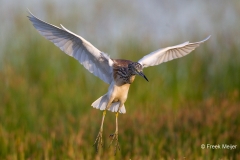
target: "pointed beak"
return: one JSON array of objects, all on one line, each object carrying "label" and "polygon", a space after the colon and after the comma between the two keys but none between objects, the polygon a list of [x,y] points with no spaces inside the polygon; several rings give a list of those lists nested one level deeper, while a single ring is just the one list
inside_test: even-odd
[{"label": "pointed beak", "polygon": [[147,78],[143,73],[144,72],[138,72],[139,75],[143,77],[143,78],[149,82]]}]

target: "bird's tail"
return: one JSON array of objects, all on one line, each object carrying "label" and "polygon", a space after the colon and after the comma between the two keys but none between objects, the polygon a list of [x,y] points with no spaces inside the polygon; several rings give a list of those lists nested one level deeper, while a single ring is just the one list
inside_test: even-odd
[{"label": "bird's tail", "polygon": [[[105,110],[108,100],[107,94],[104,95],[99,98],[94,102],[93,102],[91,106],[94,106],[92,107],[98,109],[102,110]],[[118,109],[120,102],[115,102],[113,103],[112,103],[110,108],[108,110],[113,112],[117,112],[118,110]],[[124,104],[120,109],[119,113],[124,113],[122,114],[126,113],[126,110]]]}]

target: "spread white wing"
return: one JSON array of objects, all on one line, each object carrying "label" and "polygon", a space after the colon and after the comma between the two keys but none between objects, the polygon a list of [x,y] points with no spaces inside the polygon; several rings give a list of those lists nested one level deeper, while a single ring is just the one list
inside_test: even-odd
[{"label": "spread white wing", "polygon": [[207,38],[199,42],[197,42],[191,43],[187,42],[177,45],[161,49],[155,51],[145,56],[138,61],[143,67],[144,68],[146,67],[158,65],[164,62],[170,61],[171,60],[182,57],[188,54],[192,51],[202,43],[209,39],[210,37],[209,35]]},{"label": "spread white wing", "polygon": [[90,43],[80,36],[73,33],[65,28],[61,25],[62,28],[49,24],[41,20],[36,17],[29,11],[30,15],[28,17],[30,21],[31,21],[33,25],[39,32],[44,37],[52,42],[63,51],[70,56],[74,57],[76,59],[90,72],[101,79],[105,82],[109,84],[111,83],[113,79],[112,72],[112,66],[113,62],[108,55],[100,51],[96,48]]}]

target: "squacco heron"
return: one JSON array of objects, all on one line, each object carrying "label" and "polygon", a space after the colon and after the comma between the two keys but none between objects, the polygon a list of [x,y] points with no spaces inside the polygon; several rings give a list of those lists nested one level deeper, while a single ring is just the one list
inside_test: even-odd
[{"label": "squacco heron", "polygon": [[110,135],[111,139],[110,145],[115,141],[115,153],[120,148],[118,140],[118,113],[126,113],[126,110],[124,104],[127,99],[129,87],[134,80],[136,75],[143,77],[144,79],[148,81],[147,77],[143,74],[143,68],[158,65],[165,62],[178,58],[182,57],[188,54],[201,44],[210,38],[210,36],[203,40],[198,42],[191,43],[187,42],[177,45],[157,50],[147,55],[142,58],[137,62],[133,62],[129,60],[117,59],[112,59],[106,54],[95,47],[89,42],[82,37],[70,31],[63,26],[59,27],[52,25],[41,20],[36,17],[29,11],[29,19],[32,23],[34,27],[38,30],[41,35],[52,42],[64,52],[70,56],[74,57],[77,60],[90,72],[105,82],[110,85],[106,94],[102,96],[92,103],[92,106],[97,109],[103,110],[103,113],[100,130],[94,143],[96,146],[97,152],[103,144],[102,137],[104,118],[108,110],[116,113],[116,129],[114,133]]}]

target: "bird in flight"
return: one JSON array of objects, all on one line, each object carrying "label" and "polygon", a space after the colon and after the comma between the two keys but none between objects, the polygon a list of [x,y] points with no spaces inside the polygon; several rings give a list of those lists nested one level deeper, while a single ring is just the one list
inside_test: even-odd
[{"label": "bird in flight", "polygon": [[110,58],[107,54],[99,50],[95,47],[89,42],[82,37],[70,31],[61,25],[61,28],[48,23],[43,21],[36,17],[29,11],[29,19],[38,32],[47,39],[52,42],[64,52],[77,60],[90,72],[105,82],[110,85],[107,93],[99,98],[93,102],[91,106],[97,109],[103,110],[103,113],[100,130],[94,143],[97,151],[103,146],[102,137],[104,119],[107,112],[105,111],[111,111],[116,113],[116,129],[114,133],[110,135],[111,139],[110,145],[115,141],[114,151],[120,150],[118,139],[118,113],[126,113],[126,110],[124,104],[127,99],[129,88],[131,84],[134,80],[136,75],[143,77],[147,81],[148,81],[147,77],[143,74],[143,69],[152,66],[158,65],[165,62],[178,58],[182,57],[188,54],[201,44],[210,38],[210,35],[205,39],[201,41],[192,43],[188,42],[154,51],[147,55],[141,58],[138,62],[134,62],[129,60],[119,59],[114,59]]}]

